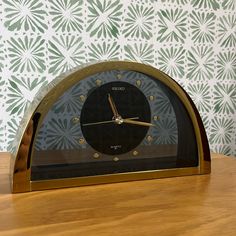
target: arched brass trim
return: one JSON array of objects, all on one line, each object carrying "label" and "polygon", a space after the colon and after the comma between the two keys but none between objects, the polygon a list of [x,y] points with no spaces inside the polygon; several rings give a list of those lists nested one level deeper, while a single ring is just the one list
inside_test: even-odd
[{"label": "arched brass trim", "polygon": [[[109,175],[109,181],[111,182],[124,181],[137,179],[146,179],[160,177],[210,173],[210,153],[206,135],[200,116],[194,104],[188,95],[181,86],[166,74],[151,66],[135,62],[121,61],[104,61],[84,65],[77,67],[70,71],[65,73],[58,77],[37,94],[33,102],[26,113],[16,137],[13,147],[11,170],[12,176],[12,192],[24,192],[34,190],[50,188],[65,187],[107,182],[107,179],[103,176],[73,178],[55,180],[31,181],[30,175],[31,173],[31,155],[30,150],[34,143],[34,136],[36,136],[41,123],[44,117],[47,113],[49,109],[53,104],[63,93],[65,91],[81,80],[91,75],[110,70],[131,70],[146,74],[160,81],[172,90],[177,95],[184,105],[192,121],[196,137],[199,159],[199,167],[183,168],[164,170],[151,171],[148,173],[134,173]],[[34,126],[34,114],[40,114],[39,122],[35,128]]]}]

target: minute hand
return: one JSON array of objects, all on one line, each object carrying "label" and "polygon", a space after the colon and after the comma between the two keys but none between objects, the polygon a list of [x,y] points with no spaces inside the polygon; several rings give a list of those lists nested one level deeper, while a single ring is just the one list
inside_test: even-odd
[{"label": "minute hand", "polygon": [[133,124],[135,125],[146,126],[150,126],[148,127],[152,126],[156,126],[154,124],[146,122],[132,120],[127,118],[128,119],[123,119],[123,123]]}]

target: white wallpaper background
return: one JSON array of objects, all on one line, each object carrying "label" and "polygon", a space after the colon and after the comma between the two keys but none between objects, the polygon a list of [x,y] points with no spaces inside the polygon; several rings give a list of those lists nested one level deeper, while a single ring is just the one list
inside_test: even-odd
[{"label": "white wallpaper background", "polygon": [[0,151],[8,150],[19,126],[21,120],[27,108],[34,98],[35,94],[58,75],[67,70],[83,63],[99,60],[130,60],[149,64],[165,72],[182,85],[192,98],[200,113],[206,129],[210,145],[212,151],[236,156],[236,0],[111,0],[47,0],[43,1],[31,0],[0,0]]}]

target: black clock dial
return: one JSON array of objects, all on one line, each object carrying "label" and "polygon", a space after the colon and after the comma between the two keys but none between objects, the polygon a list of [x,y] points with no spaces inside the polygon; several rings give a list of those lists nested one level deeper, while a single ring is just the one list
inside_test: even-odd
[{"label": "black clock dial", "polygon": [[[133,122],[128,123],[124,122],[126,118],[129,121],[137,121],[150,123],[151,119],[151,113],[148,101],[143,93],[136,87],[126,82],[110,82],[90,91],[81,111],[81,129],[84,137],[89,145],[99,152],[102,153],[112,155],[119,155],[130,151],[139,145],[147,134],[149,127],[144,125]],[[109,95],[115,105],[115,109],[120,117],[116,117],[114,109],[109,101]]]}]

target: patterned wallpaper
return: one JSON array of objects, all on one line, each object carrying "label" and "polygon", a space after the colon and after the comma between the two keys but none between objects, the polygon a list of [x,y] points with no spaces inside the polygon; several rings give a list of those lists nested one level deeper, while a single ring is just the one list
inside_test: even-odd
[{"label": "patterned wallpaper", "polygon": [[27,108],[32,102],[36,93],[61,73],[80,64],[92,61],[109,59],[138,61],[152,65],[167,73],[182,85],[192,98],[198,108],[204,122],[211,148],[213,151],[236,156],[236,0],[86,0],[47,0],[43,1],[31,0],[0,0],[0,151],[5,151],[9,148]]}]

